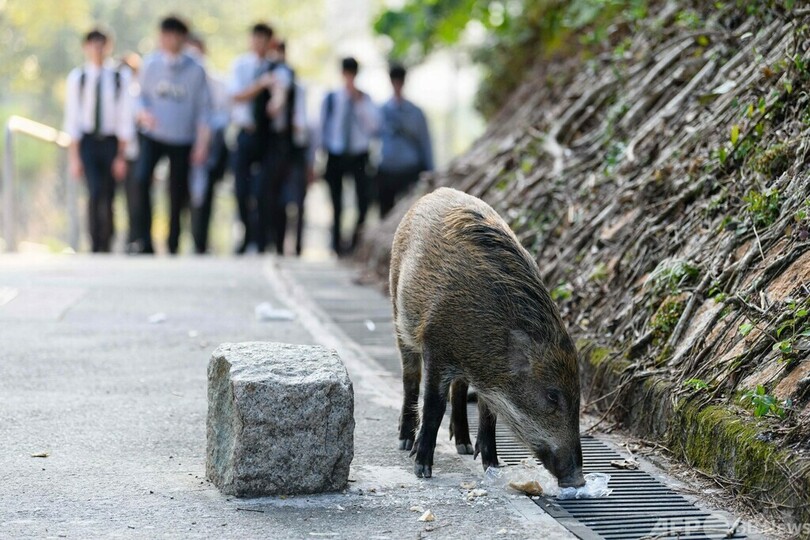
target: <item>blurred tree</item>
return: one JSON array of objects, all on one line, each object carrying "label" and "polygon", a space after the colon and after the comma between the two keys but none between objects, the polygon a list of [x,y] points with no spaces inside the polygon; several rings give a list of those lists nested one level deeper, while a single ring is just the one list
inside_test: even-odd
[{"label": "blurred tree", "polygon": [[378,18],[374,29],[392,40],[391,55],[394,59],[408,63],[418,62],[438,47],[459,45],[468,29],[475,25],[486,30],[486,39],[475,47],[473,58],[484,67],[484,79],[477,98],[477,106],[486,117],[496,112],[535,62],[563,48],[569,53],[586,52],[604,46],[607,26],[621,21],[632,22],[638,21],[646,15],[647,0],[408,0],[401,8],[385,10]]},{"label": "blurred tree", "polygon": [[26,115],[51,125],[61,125],[65,77],[70,69],[82,61],[81,37],[91,26],[100,25],[112,32],[116,57],[127,50],[146,54],[154,48],[157,22],[161,16],[172,13],[185,17],[209,44],[211,66],[220,71],[227,71],[233,58],[247,48],[247,29],[258,19],[271,20],[282,36],[291,39],[290,56],[304,76],[317,76],[321,65],[329,60],[331,52],[324,39],[323,0],[292,2],[281,0],[234,0],[226,3],[219,0],[58,0],[0,0],[0,121],[12,113]]},{"label": "blurred tree", "polygon": [[0,1],[0,95],[5,103],[7,96],[12,96],[33,114],[52,122],[56,120],[57,100],[65,73],[65,67],[73,62],[71,51],[78,32],[87,26],[91,20],[88,0],[65,0],[56,4],[49,0],[12,0],[6,2]]}]

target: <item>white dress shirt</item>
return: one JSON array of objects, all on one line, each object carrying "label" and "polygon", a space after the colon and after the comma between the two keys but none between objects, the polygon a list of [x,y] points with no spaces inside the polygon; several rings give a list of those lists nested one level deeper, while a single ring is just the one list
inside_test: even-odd
[{"label": "white dress shirt", "polygon": [[[232,72],[228,90],[231,97],[243,92],[256,82],[259,76],[268,70],[272,62],[265,58],[261,58],[253,52],[249,52],[237,57],[232,66]],[[254,104],[253,100],[238,102],[233,99],[231,114],[232,121],[238,128],[254,128]],[[275,79],[274,90],[286,92],[292,83],[292,72],[286,65],[282,64],[272,72]],[[286,115],[282,109],[273,120],[274,131],[283,131],[286,127]]]},{"label": "white dress shirt", "polygon": [[[130,95],[130,85],[131,77],[128,69],[120,69],[118,89],[116,91],[115,70],[112,66],[106,65],[100,68],[92,64],[87,64],[71,71],[67,78],[64,129],[76,142],[86,134],[93,134],[96,130],[96,96],[99,80],[101,76],[101,125],[97,131],[103,136],[115,136],[121,141],[130,142],[134,137],[134,124],[132,116],[132,103]],[[84,80],[82,84],[82,74],[84,74]]]},{"label": "white dress shirt", "polygon": [[[228,90],[231,97],[244,91],[250,87],[255,82],[260,71],[260,62],[264,62],[269,67],[269,63],[251,51],[236,58],[232,65],[232,72]],[[252,100],[238,102],[233,100],[231,112],[231,117],[234,124],[240,128],[254,128],[253,105]]]},{"label": "white dress shirt", "polygon": [[[353,104],[353,113],[350,122],[350,148],[345,149],[345,138],[344,123],[350,98],[346,89],[342,88],[326,95],[321,110],[322,134],[322,144],[329,153],[358,155],[368,152],[372,137],[378,131],[380,124],[380,117],[378,109],[367,94],[363,94],[362,98]],[[329,103],[331,99],[331,114]]]},{"label": "white dress shirt", "polygon": [[[273,78],[271,106],[281,93],[285,99],[289,99],[289,92],[293,81],[294,75],[292,70],[287,64],[279,64],[272,72]],[[288,117],[286,107],[290,104],[286,103],[283,107],[280,107],[276,115],[272,120],[273,130],[278,133],[285,131],[287,127],[287,121]]]}]

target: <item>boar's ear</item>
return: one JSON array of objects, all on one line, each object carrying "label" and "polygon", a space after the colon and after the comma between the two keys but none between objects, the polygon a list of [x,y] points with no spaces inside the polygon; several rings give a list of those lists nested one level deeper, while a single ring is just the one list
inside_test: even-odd
[{"label": "boar's ear", "polygon": [[511,330],[507,336],[508,342],[508,358],[511,371],[519,373],[524,372],[529,372],[531,368],[530,361],[533,344],[529,335],[522,330]]}]

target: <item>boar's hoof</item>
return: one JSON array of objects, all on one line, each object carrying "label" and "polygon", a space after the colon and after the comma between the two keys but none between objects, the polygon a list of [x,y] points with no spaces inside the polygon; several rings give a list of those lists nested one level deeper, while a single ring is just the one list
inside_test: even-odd
[{"label": "boar's hoof", "polygon": [[466,444],[457,444],[456,447],[457,453],[461,455],[471,455],[475,452],[473,446],[470,442]]},{"label": "boar's hoof", "polygon": [[415,463],[414,469],[415,475],[419,478],[432,478],[432,468],[430,465]]},{"label": "boar's hoof", "polygon": [[412,450],[414,444],[414,440],[412,439],[403,439],[399,440],[399,449],[402,450]]},{"label": "boar's hoof", "polygon": [[497,460],[494,462],[489,461],[482,459],[482,464],[484,472],[485,471],[490,467],[499,468],[500,464]]}]

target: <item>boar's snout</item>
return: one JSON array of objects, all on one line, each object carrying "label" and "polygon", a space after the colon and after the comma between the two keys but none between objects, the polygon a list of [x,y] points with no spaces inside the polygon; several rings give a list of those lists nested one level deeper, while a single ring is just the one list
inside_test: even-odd
[{"label": "boar's snout", "polygon": [[578,439],[575,444],[570,447],[559,449],[552,457],[552,472],[557,477],[560,487],[580,487],[586,484],[582,471],[582,454],[580,441]]},{"label": "boar's snout", "polygon": [[586,484],[583,474],[580,468],[573,474],[560,479],[559,480],[559,485],[561,488],[572,487],[578,488]]}]

